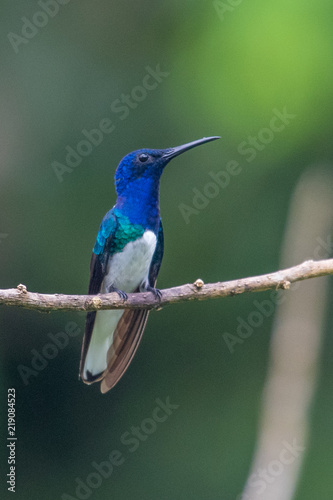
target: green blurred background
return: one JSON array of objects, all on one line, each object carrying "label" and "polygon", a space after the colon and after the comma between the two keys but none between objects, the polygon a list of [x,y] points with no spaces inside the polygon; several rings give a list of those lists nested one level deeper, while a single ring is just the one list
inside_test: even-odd
[{"label": "green blurred background", "polygon": [[[118,161],[128,152],[142,147],[163,148],[178,145],[204,136],[221,135],[222,139],[185,154],[168,165],[161,182],[161,208],[165,233],[165,255],[158,282],[160,289],[200,279],[210,283],[278,270],[281,245],[290,199],[299,177],[309,164],[331,161],[332,154],[333,80],[333,5],[329,0],[249,1],[218,4],[199,1],[68,1],[34,33],[28,30],[29,40],[8,39],[9,32],[22,36],[23,16],[31,21],[41,8],[37,2],[3,1],[1,22],[1,144],[0,229],[1,289],[23,283],[33,292],[85,293],[88,285],[90,255],[102,216],[115,202],[113,178]],[[85,479],[94,470],[91,463],[105,460],[114,448],[122,451],[126,461],[90,495],[97,499],[236,499],[241,492],[249,469],[257,433],[261,394],[267,368],[269,340],[273,318],[269,318],[231,355],[223,339],[223,332],[235,333],[238,317],[247,318],[256,299],[268,297],[264,293],[259,296],[244,295],[234,298],[173,306],[151,314],[141,346],[124,378],[111,392],[102,397],[97,385],[88,387],[77,380],[82,335],[71,338],[68,345],[25,385],[18,372],[18,365],[31,366],[34,348],[40,353],[49,341],[47,334],[61,332],[71,320],[83,329],[85,315],[72,313],[43,314],[11,308],[1,308],[1,406],[4,417],[8,386],[17,388],[17,499],[60,499],[64,492],[75,497],[75,478]],[[333,371],[332,362],[331,312],[321,360],[319,385],[311,415],[311,437],[296,500],[331,499],[333,494],[332,460]],[[66,145],[75,148],[84,137],[81,131],[95,129],[103,118],[112,119],[115,129],[59,182],[51,162],[65,163]],[[156,398],[164,399],[180,406],[132,454],[120,441],[122,434],[152,415]],[[186,223],[179,207],[183,204],[193,207],[194,188],[202,192],[211,180],[209,173],[224,170],[231,159],[238,162],[242,171]],[[123,118],[110,108],[113,102],[142,84],[148,68],[157,68],[169,74]],[[253,161],[239,151],[239,145],[268,126],[276,109],[296,116],[257,152]],[[5,496],[6,450],[1,458],[4,469],[1,480]],[[46,16],[36,17],[37,23],[43,24]]]}]

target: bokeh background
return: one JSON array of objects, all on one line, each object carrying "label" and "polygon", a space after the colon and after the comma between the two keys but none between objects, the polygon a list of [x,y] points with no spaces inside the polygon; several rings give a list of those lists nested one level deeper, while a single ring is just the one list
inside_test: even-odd
[{"label": "bokeh background", "polygon": [[[120,2],[75,0],[47,7],[53,15],[35,15],[43,9],[37,2],[5,1],[2,6],[1,24],[0,127],[1,186],[0,240],[1,288],[11,288],[22,282],[33,292],[85,293],[88,285],[90,255],[102,216],[115,202],[113,178],[118,161],[128,152],[143,147],[162,148],[178,145],[207,135],[220,135],[222,140],[194,149],[170,163],[163,176],[161,186],[161,208],[165,233],[165,255],[158,283],[160,289],[200,279],[211,282],[265,273],[277,269],[290,199],[300,175],[311,164],[330,163],[332,155],[333,73],[332,2],[301,0],[225,2],[128,0]],[[235,499],[240,495],[249,470],[257,436],[261,396],[268,364],[268,352],[273,315],[231,354],[223,338],[224,332],[236,333],[237,317],[246,319],[253,309],[253,300],[267,298],[266,293],[169,307],[151,314],[141,346],[124,378],[109,394],[102,396],[97,385],[88,387],[77,380],[84,315],[72,313],[44,313],[1,307],[1,396],[3,444],[5,437],[7,387],[17,388],[17,499],[59,499],[64,492],[75,498],[76,477],[85,480],[94,469],[91,463],[105,461],[112,450],[119,449],[126,459],[89,497],[99,499]],[[332,499],[333,492],[331,465],[333,458],[332,421],[333,410],[332,313],[328,312],[316,396],[311,409],[311,437],[295,499]],[[51,163],[65,163],[66,147],[75,148],[84,138],[82,131],[96,129],[104,117],[111,120],[115,128],[60,181]],[[122,434],[151,416],[158,398],[167,399],[179,407],[132,453],[120,441]],[[52,334],[64,331],[69,322],[75,322],[81,330],[42,370],[30,376],[25,386],[17,366],[32,367],[33,352],[41,353]],[[225,171],[229,160],[238,161],[241,171],[200,210],[193,204],[194,190],[204,191],[212,172]],[[284,128],[259,145],[251,162],[240,145],[269,126],[275,110],[284,111],[294,116]],[[165,76],[144,98],[139,90],[149,67],[155,69],[158,65]],[[139,96],[125,118],[110,107],[123,93]],[[181,203],[196,209],[187,224],[180,210]],[[3,450],[1,484],[5,496],[6,454]],[[22,17],[45,26],[34,29]]]}]

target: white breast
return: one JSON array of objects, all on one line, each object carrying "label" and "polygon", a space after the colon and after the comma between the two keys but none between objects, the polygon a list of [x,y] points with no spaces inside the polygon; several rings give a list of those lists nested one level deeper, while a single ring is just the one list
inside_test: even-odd
[{"label": "white breast", "polygon": [[107,273],[104,279],[103,286],[104,292],[111,285],[125,292],[132,292],[142,283],[147,281],[151,262],[156,246],[157,239],[154,233],[148,230],[144,233],[142,237],[134,241],[127,243],[122,252],[117,253],[111,257],[108,264]]}]

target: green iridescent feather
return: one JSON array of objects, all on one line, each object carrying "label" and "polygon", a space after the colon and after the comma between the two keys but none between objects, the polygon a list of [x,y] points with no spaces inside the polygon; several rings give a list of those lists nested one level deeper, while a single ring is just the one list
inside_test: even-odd
[{"label": "green iridescent feather", "polygon": [[112,237],[110,240],[108,248],[111,255],[117,252],[121,252],[126,245],[126,244],[139,238],[144,234],[145,229],[142,225],[136,224],[132,224],[127,216],[125,216],[115,209],[112,209],[107,213],[102,222],[99,230],[93,252],[98,255],[101,255],[104,251],[106,242],[108,238]]}]

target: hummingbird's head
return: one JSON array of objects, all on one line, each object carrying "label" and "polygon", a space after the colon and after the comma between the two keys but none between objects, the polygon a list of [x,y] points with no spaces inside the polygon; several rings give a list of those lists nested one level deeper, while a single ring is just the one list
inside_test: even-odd
[{"label": "hummingbird's head", "polygon": [[141,149],[130,153],[123,158],[119,164],[115,176],[115,183],[117,194],[120,196],[124,195],[126,191],[135,189],[144,184],[158,184],[160,178],[164,168],[172,158],[176,157],[184,152],[197,146],[221,138],[217,136],[203,138],[177,147],[165,149]]}]

